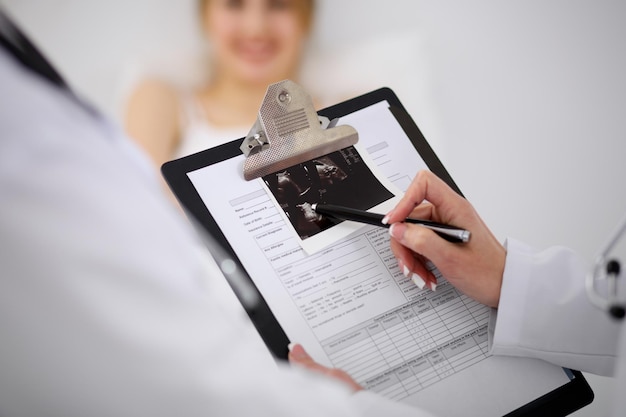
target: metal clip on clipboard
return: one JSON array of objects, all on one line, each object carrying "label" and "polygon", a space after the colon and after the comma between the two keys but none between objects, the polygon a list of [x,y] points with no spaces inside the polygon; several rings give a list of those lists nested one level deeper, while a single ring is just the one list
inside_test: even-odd
[{"label": "metal clip on clipboard", "polygon": [[318,116],[311,98],[302,87],[290,80],[285,80],[269,86],[260,108],[257,120],[239,148],[246,156],[243,170],[244,178],[249,181],[325,155],[355,144],[358,140],[358,133],[353,127],[345,125],[336,126],[326,117]]}]

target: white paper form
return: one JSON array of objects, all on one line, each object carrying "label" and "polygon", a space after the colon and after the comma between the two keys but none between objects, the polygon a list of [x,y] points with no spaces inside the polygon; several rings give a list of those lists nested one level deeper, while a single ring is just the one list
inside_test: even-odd
[{"label": "white paper form", "polygon": [[[562,369],[538,361],[489,357],[487,350],[487,325],[490,309],[461,294],[441,277],[437,291],[420,290],[402,274],[389,247],[389,237],[386,229],[368,225],[312,256],[305,253],[259,180],[246,182],[242,177],[243,155],[188,173],[199,194],[290,339],[302,343],[315,359],[322,363],[344,369],[365,387],[395,399],[417,404],[427,409],[447,415],[467,415],[468,406],[477,415],[503,415],[569,381]],[[416,173],[427,167],[389,110],[386,101],[344,117],[339,121],[357,128],[360,146],[367,150],[380,171],[401,190],[405,190]]]}]

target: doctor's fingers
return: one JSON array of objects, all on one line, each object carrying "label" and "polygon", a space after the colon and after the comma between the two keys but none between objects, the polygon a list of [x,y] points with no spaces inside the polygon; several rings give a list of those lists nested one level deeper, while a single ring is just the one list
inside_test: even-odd
[{"label": "doctor's fingers", "polygon": [[[469,242],[462,244],[452,243],[445,240],[432,231],[418,225],[397,223],[391,227],[391,249],[400,262],[411,265],[410,260],[414,253],[420,254],[431,261],[451,284],[470,297],[484,304],[495,307],[499,304],[499,298],[506,255],[505,249],[484,225],[474,228]],[[483,223],[478,219],[475,226]]]},{"label": "doctor's fingers", "polygon": [[[430,260],[444,277],[453,285],[469,296],[482,302],[494,299],[490,291],[485,291],[483,273],[486,269],[484,264],[486,260],[480,255],[482,247],[480,239],[474,239],[473,235],[469,242],[461,244],[448,242],[431,230],[415,224],[395,223],[390,230],[391,236],[391,248],[399,263],[408,267],[411,272],[416,272],[423,277],[436,284],[436,279],[434,275],[425,265],[425,259]],[[411,266],[417,269],[411,271]],[[419,262],[415,261],[416,257]]]},{"label": "doctor's fingers", "polygon": [[363,387],[354,380],[349,374],[342,370],[335,368],[330,368],[317,363],[304,349],[301,344],[294,344],[290,349],[288,356],[289,362],[303,367],[313,372],[319,373],[344,383],[355,392],[363,389]]},{"label": "doctor's fingers", "polygon": [[[411,265],[411,260],[417,254],[430,260],[444,273],[445,266],[449,262],[459,255],[454,253],[463,245],[451,243],[443,239],[434,232],[426,228],[415,224],[401,223],[395,223],[390,227],[391,243],[391,247],[397,259],[402,262],[407,266]],[[441,268],[440,263],[444,268]]]},{"label": "doctor's fingers", "polygon": [[403,272],[404,276],[412,280],[415,285],[422,289],[425,287],[435,290],[437,283],[437,279],[433,273],[426,266],[427,261],[425,257],[412,251],[394,239],[392,238],[390,242],[391,249],[398,262],[399,268]]},{"label": "doctor's fingers", "polygon": [[464,217],[465,213],[473,210],[467,201],[448,186],[445,182],[429,171],[420,171],[414,179],[397,205],[387,216],[389,223],[401,221],[410,215],[412,211],[426,200],[432,205],[431,214],[437,213],[440,221],[447,222],[453,221],[457,217]]},{"label": "doctor's fingers", "polygon": [[428,202],[423,202],[415,207],[409,214],[408,217],[419,219],[430,220],[439,222],[441,221],[438,214],[435,206]]}]

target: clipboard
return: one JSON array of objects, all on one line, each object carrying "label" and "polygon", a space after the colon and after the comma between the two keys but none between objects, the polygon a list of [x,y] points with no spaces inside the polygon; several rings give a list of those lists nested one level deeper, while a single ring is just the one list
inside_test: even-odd
[{"label": "clipboard", "polygon": [[[223,272],[270,352],[279,360],[286,359],[289,340],[286,332],[274,311],[278,306],[269,304],[258,282],[252,278],[254,268],[241,261],[247,254],[240,248],[235,250],[232,235],[230,241],[225,234],[230,233],[222,228],[202,197],[198,184],[192,181],[193,173],[197,173],[206,168],[242,158],[242,147],[249,146],[250,140],[257,141],[260,150],[268,142],[254,137],[259,131],[260,123],[256,123],[247,138],[243,138],[166,163],[162,167],[163,176],[190,219],[205,236],[208,248]],[[390,88],[382,88],[318,111],[318,116],[330,121],[335,121],[384,103],[389,112],[427,168],[440,177],[458,193],[462,193],[432,149],[411,117],[406,111],[396,94]],[[587,405],[593,401],[593,392],[580,371],[558,368],[566,376],[565,380],[544,391],[532,394],[530,398],[524,399],[522,404],[516,404],[508,408],[505,404],[498,415],[515,416],[546,415],[566,415]],[[532,375],[527,377],[527,384],[532,384]],[[502,367],[504,373],[518,365],[512,368]],[[398,373],[403,372],[405,368],[396,368]],[[463,410],[467,410],[472,405],[465,405]],[[502,360],[515,362],[515,358]],[[540,368],[544,365],[534,363]],[[557,372],[551,368],[550,373]]]}]

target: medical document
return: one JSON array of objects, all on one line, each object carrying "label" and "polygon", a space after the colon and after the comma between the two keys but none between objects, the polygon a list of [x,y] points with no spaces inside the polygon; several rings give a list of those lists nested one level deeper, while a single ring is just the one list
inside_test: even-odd
[{"label": "medical document", "polygon": [[[242,173],[244,155],[202,168],[188,174],[191,181],[289,338],[302,344],[317,361],[346,371],[366,388],[399,401],[405,401],[443,415],[467,415],[467,409],[474,415],[503,415],[568,382],[570,376],[561,368],[535,360],[489,356],[488,349],[488,325],[490,309],[463,295],[439,276],[437,290],[420,289],[402,274],[390,249],[387,229],[369,225],[360,225],[351,233],[311,254],[303,250],[298,237],[260,179],[245,182]],[[359,133],[359,150],[367,153],[376,170],[401,191],[405,190],[417,172],[427,167],[385,103],[381,102],[341,118],[339,124],[351,124]],[[368,193],[367,187],[361,187],[359,193]]]}]

